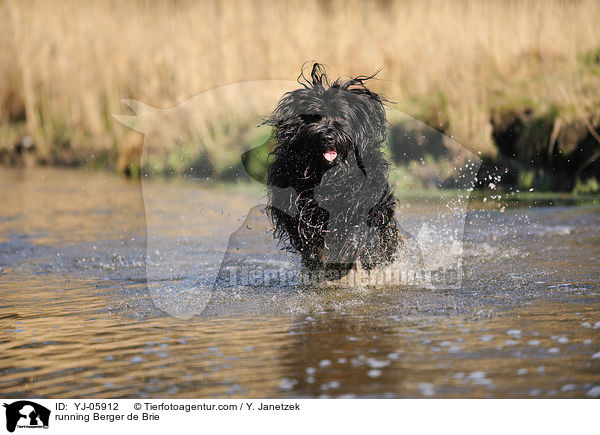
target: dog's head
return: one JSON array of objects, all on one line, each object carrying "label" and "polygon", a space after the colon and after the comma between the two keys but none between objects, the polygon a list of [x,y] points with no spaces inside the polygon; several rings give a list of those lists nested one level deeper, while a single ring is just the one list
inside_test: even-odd
[{"label": "dog's head", "polygon": [[303,88],[285,94],[267,123],[275,127],[277,146],[276,153],[288,153],[309,165],[326,169],[355,158],[357,164],[366,175],[363,159],[364,154],[370,151],[378,151],[386,133],[386,120],[382,97],[371,91],[365,86],[365,82],[374,76],[361,76],[344,81],[339,79],[330,84],[322,66],[314,63],[310,80],[301,75]]}]

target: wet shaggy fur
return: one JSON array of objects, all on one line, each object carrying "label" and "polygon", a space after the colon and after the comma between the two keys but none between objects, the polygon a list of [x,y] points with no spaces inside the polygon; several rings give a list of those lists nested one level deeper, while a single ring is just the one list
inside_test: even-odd
[{"label": "wet shaggy fur", "polygon": [[315,63],[309,80],[302,75],[299,81],[303,88],[285,94],[266,123],[273,126],[276,143],[268,173],[268,212],[274,227],[274,234],[282,242],[301,254],[303,265],[312,270],[337,270],[346,272],[359,263],[368,270],[380,264],[390,263],[402,240],[394,215],[396,200],[387,181],[389,165],[381,149],[386,133],[386,121],[383,99],[367,88],[364,83],[374,76],[361,76],[345,81],[339,79],[330,84],[321,65]]}]

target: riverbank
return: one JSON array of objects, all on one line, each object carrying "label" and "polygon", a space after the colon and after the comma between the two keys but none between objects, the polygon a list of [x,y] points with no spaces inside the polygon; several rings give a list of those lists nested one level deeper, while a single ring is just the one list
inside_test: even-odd
[{"label": "riverbank", "polygon": [[[600,189],[600,35],[597,30],[600,12],[594,1],[499,2],[443,1],[330,2],[326,8],[318,0],[307,0],[299,4],[264,1],[260,9],[249,3],[231,3],[229,9],[209,0],[197,3],[158,1],[150,7],[139,2],[107,6],[106,2],[92,1],[85,5],[69,0],[52,3],[0,2],[0,12],[9,31],[0,34],[0,73],[4,79],[0,86],[0,164],[98,167],[133,177],[139,176],[143,136],[122,125],[113,115],[123,113],[122,98],[135,98],[157,108],[175,107],[189,98],[229,84],[251,81],[294,80],[304,62],[311,58],[327,64],[331,77],[369,74],[383,66],[383,71],[368,85],[391,100],[390,107],[415,118],[446,135],[482,159],[478,188],[488,188],[490,179],[502,191],[528,190],[597,193]],[[202,128],[184,128],[181,140],[187,144],[185,160],[174,143],[164,143],[160,153],[148,156],[147,165],[155,174],[174,175],[190,171],[200,178],[207,176],[231,180],[243,176],[245,169],[239,155],[268,141],[269,131],[255,129],[265,111],[257,111],[244,121],[233,120],[235,113]],[[421,126],[392,121],[388,150],[395,167],[410,174],[417,188],[446,183],[448,156],[435,139],[429,144]],[[254,172],[264,171],[265,154],[248,156]],[[411,149],[404,138],[423,136]],[[305,23],[310,21],[315,30],[307,37]],[[422,164],[430,169],[416,171]]]}]

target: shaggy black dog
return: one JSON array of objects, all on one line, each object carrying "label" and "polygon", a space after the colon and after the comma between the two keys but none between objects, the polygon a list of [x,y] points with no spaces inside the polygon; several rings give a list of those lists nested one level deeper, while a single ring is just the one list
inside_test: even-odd
[{"label": "shaggy black dog", "polygon": [[395,200],[387,179],[389,165],[380,148],[387,132],[383,98],[366,88],[365,82],[375,76],[361,76],[345,81],[339,79],[330,84],[322,66],[315,63],[309,80],[302,74],[298,80],[303,88],[285,94],[266,123],[274,127],[276,146],[272,153],[273,159],[268,172],[269,215],[275,228],[275,236],[301,254],[304,266],[312,270],[335,270],[345,274],[359,262],[368,271],[377,265],[391,262],[403,240],[394,217]]}]

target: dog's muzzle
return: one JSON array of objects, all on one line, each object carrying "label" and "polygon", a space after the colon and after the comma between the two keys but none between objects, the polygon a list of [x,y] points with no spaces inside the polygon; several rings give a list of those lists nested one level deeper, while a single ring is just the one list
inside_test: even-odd
[{"label": "dog's muzzle", "polygon": [[335,140],[333,135],[328,134],[323,137],[323,142],[326,149],[322,156],[329,162],[332,163],[336,159],[338,154],[335,145],[334,146]]}]

